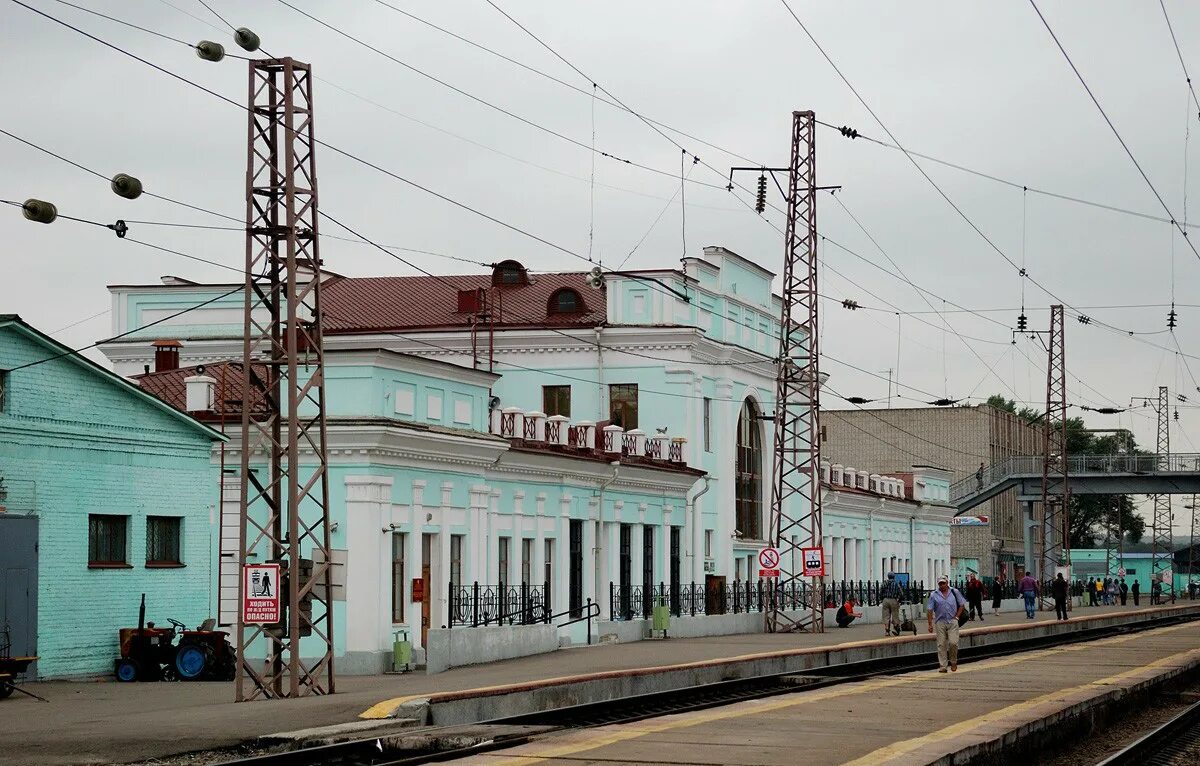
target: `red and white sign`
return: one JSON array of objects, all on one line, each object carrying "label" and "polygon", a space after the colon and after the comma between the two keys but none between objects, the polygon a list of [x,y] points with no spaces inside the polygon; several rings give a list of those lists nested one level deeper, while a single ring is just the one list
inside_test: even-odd
[{"label": "red and white sign", "polygon": [[780,573],[779,569],[780,555],[778,550],[774,548],[765,548],[760,551],[758,555],[758,561],[760,566],[759,577],[777,578]]},{"label": "red and white sign", "polygon": [[1126,575],[1126,568],[1124,567],[1120,567],[1117,573],[1119,577],[1125,577]]},{"label": "red and white sign", "polygon": [[242,620],[243,624],[274,624],[281,621],[280,576],[280,564],[245,564],[243,568],[243,589]]},{"label": "red and white sign", "polygon": [[802,548],[803,575],[809,577],[821,577],[825,575],[824,558],[824,552],[822,547]]}]

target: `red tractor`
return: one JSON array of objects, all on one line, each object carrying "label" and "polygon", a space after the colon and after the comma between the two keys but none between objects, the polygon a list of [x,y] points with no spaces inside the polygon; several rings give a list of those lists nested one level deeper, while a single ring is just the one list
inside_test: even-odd
[{"label": "red tractor", "polygon": [[171,628],[161,628],[145,621],[145,597],[143,593],[139,611],[139,627],[119,629],[120,649],[121,657],[114,662],[114,673],[117,680],[123,682],[169,680],[233,680],[236,670],[235,654],[227,639],[227,632],[213,630],[215,620],[207,619],[197,630],[188,630],[184,624],[170,618]]}]

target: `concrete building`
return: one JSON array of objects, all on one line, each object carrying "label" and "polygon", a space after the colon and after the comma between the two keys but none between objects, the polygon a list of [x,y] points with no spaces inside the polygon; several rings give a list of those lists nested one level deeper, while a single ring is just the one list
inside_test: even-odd
[{"label": "concrete building", "polygon": [[40,655],[33,672],[43,679],[111,673],[118,653],[118,628],[137,625],[140,595],[146,594],[148,617],[164,625],[170,617],[195,627],[215,612],[216,491],[210,460],[214,443],[223,441],[221,434],[81,356],[12,315],[0,315],[0,626],[10,629],[13,655]]},{"label": "concrete building", "polygon": [[[973,475],[981,464],[990,465],[1014,455],[1040,454],[1041,431],[1016,415],[986,405],[972,406],[822,411],[823,453],[853,465],[864,465],[893,474],[914,463],[943,467],[949,471],[951,482]],[[971,515],[987,522],[981,525],[953,525],[951,532],[952,556],[956,559],[978,559],[981,576],[1013,576],[1024,564],[1024,541],[1021,514],[1014,489],[1008,491],[972,510]]]}]

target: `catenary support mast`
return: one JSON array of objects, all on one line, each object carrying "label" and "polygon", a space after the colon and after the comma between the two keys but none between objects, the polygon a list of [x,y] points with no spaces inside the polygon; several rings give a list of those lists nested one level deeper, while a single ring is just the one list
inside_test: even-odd
[{"label": "catenary support mast", "polygon": [[818,277],[817,265],[815,115],[812,111],[793,112],[791,158],[786,196],[787,213],[774,430],[774,460],[769,539],[780,552],[780,578],[766,616],[766,630],[823,632],[823,582],[821,577],[804,577],[803,549],[822,547],[819,420]]},{"label": "catenary support mast", "polygon": [[[1151,571],[1153,580],[1161,578],[1164,573],[1172,570],[1173,544],[1171,498],[1170,494],[1157,494],[1153,496],[1152,557]],[[1156,471],[1170,471],[1169,412],[1169,401],[1167,386],[1159,386],[1156,408],[1157,422]],[[1164,583],[1164,588],[1173,588],[1173,583]]]},{"label": "catenary support mast", "polygon": [[[1064,310],[1062,305],[1052,305],[1050,312],[1050,327],[1047,339],[1048,358],[1046,411],[1043,424],[1042,528],[1042,553],[1040,565],[1040,578],[1045,583],[1055,578],[1056,568],[1070,565],[1069,485],[1068,481],[1065,342]],[[1049,588],[1043,587],[1041,595],[1041,609],[1052,608],[1053,603]]]},{"label": "catenary support mast", "polygon": [[[239,608],[236,700],[328,694],[334,692],[332,590],[327,470],[323,340],[320,301],[321,261],[319,256],[311,68],[307,64],[284,58],[250,60],[247,182],[246,257],[240,484],[240,546],[242,569],[248,564],[277,563],[280,567],[281,621],[273,624],[246,624]],[[247,577],[239,576],[239,603],[245,603]]]}]

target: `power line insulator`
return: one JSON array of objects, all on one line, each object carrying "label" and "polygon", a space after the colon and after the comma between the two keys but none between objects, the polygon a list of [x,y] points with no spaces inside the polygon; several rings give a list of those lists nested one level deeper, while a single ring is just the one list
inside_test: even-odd
[{"label": "power line insulator", "polygon": [[111,179],[111,188],[113,192],[122,197],[128,199],[136,199],[142,194],[143,188],[141,181],[137,178],[124,173],[119,173]]},{"label": "power line insulator", "polygon": [[125,221],[119,219],[113,224],[107,225],[107,228],[113,230],[118,238],[125,238],[128,230],[128,226]]},{"label": "power line insulator", "polygon": [[57,216],[57,209],[55,205],[46,201],[31,198],[25,201],[22,206],[22,211],[25,218],[31,221],[45,224],[49,224],[56,220]]},{"label": "power line insulator", "polygon": [[765,211],[766,201],[766,190],[767,180],[764,173],[758,179],[756,203],[755,208],[756,212],[760,214]]},{"label": "power line insulator", "polygon": [[1179,420],[1179,412],[1177,407],[1174,412],[1174,420],[1177,421]]},{"label": "power line insulator", "polygon": [[851,139],[855,139],[859,137],[859,133],[857,130],[847,126],[843,126],[838,130],[843,136]]},{"label": "power line insulator", "polygon": [[852,404],[859,405],[869,403],[872,401],[858,396],[854,396],[846,399],[847,402]]},{"label": "power line insulator", "polygon": [[221,44],[211,41],[203,40],[195,46],[198,57],[204,60],[214,62],[219,62],[224,59],[225,53],[224,47]]},{"label": "power line insulator", "polygon": [[243,27],[236,30],[234,34],[235,41],[239,47],[249,52],[253,52],[258,50],[260,46],[260,37],[252,31]]},{"label": "power line insulator", "polygon": [[1175,329],[1177,326],[1177,313],[1174,308],[1174,306],[1172,303],[1172,307],[1168,314],[1167,325],[1168,329],[1171,330]]},{"label": "power line insulator", "polygon": [[1023,332],[1027,330],[1028,323],[1028,319],[1026,315],[1022,312],[1017,319],[1017,329],[1019,332]]},{"label": "power line insulator", "polygon": [[1090,316],[1084,315],[1080,315],[1076,318],[1080,323],[1086,325],[1090,324],[1091,320]]},{"label": "power line insulator", "polygon": [[842,303],[843,308],[850,310],[856,310],[861,307],[858,302],[852,299],[845,299]]}]

